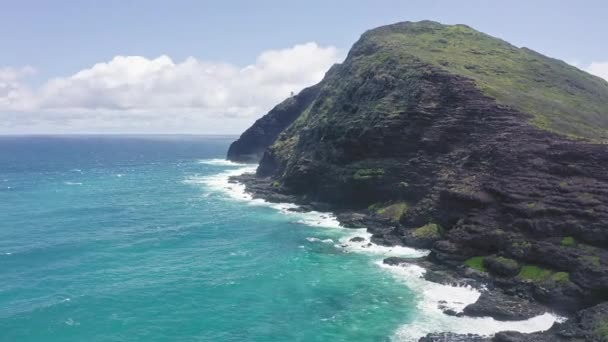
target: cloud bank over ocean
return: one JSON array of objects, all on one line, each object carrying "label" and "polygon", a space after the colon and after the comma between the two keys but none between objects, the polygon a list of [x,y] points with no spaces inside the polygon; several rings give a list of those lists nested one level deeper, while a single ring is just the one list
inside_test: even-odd
[{"label": "cloud bank over ocean", "polygon": [[325,72],[335,63],[340,62],[344,55],[334,46],[320,46],[315,41],[283,49],[269,50],[260,53],[254,63],[243,67],[227,63],[201,60],[191,56],[178,63],[166,54],[152,59],[140,56],[117,56],[106,62],[99,63],[66,77],[53,78],[36,87],[28,85],[28,77],[35,73],[34,67],[12,68],[0,68],[0,115],[5,129],[35,131],[55,131],[67,128],[80,132],[87,131],[112,132],[116,130],[138,132],[165,132],[170,131],[206,133],[229,133],[241,131],[273,106],[294,93],[321,80]]}]

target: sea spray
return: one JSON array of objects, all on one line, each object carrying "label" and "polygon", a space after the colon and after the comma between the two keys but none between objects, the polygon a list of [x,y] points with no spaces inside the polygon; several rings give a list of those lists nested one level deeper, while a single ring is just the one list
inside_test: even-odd
[{"label": "sea spray", "polygon": [[423,277],[425,269],[419,266],[411,264],[404,264],[396,266],[385,264],[379,261],[377,265],[391,272],[397,280],[401,281],[416,293],[418,298],[417,313],[414,320],[403,325],[395,334],[394,339],[400,341],[416,341],[420,337],[433,332],[449,332],[466,334],[470,333],[482,335],[492,335],[499,331],[512,330],[526,333],[550,329],[554,322],[563,320],[563,318],[551,313],[546,313],[527,320],[517,321],[499,321],[489,317],[456,317],[447,315],[439,308],[439,304],[460,313],[466,306],[475,302],[480,297],[480,292],[469,286],[450,286],[427,281]]}]

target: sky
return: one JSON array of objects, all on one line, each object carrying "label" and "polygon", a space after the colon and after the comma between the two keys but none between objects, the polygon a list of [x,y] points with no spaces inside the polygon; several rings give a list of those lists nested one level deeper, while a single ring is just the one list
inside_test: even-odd
[{"label": "sky", "polygon": [[342,61],[351,46],[366,29],[402,21],[434,20],[447,24],[464,24],[522,47],[528,47],[608,79],[608,20],[608,0],[555,1],[407,0],[344,1],[336,0],[279,1],[275,0],[238,1],[232,0],[115,1],[71,0],[56,1],[0,0],[0,134],[145,133],[238,134],[290,94],[319,81],[331,65]]}]

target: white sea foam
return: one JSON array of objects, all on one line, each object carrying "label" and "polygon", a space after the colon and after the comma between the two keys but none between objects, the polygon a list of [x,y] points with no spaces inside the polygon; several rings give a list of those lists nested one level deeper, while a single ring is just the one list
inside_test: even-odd
[{"label": "white sea foam", "polygon": [[[424,250],[403,246],[384,246],[373,243],[371,241],[372,234],[368,232],[364,227],[360,229],[349,229],[350,233],[340,239],[336,247],[343,248],[347,251],[368,254],[386,256],[396,256],[410,258],[418,258],[423,257],[429,254],[429,250]],[[363,238],[363,241],[350,241],[356,237]]]},{"label": "white sea foam", "polygon": [[[397,266],[386,265],[380,260],[376,264],[390,272],[417,295],[417,311],[413,320],[405,324],[396,331],[393,337],[394,341],[416,341],[427,333],[436,332],[472,333],[489,336],[499,331],[512,330],[523,332],[535,332],[549,329],[554,322],[564,319],[550,312],[527,320],[504,322],[488,317],[475,318],[471,317],[457,317],[444,314],[439,307],[440,304],[457,312],[462,311],[466,305],[474,303],[480,297],[480,291],[468,286],[456,287],[426,281],[423,277],[425,269],[413,264]],[[187,183],[202,184],[209,190],[226,194],[234,200],[245,201],[250,205],[259,205],[272,207],[284,214],[295,217],[298,222],[311,226],[341,229],[345,233],[334,246],[349,252],[354,252],[385,256],[397,256],[415,258],[428,255],[429,251],[400,246],[381,246],[370,242],[371,234],[364,229],[350,229],[342,227],[334,215],[320,212],[300,212],[294,211],[298,206],[292,203],[270,203],[260,199],[254,199],[245,190],[245,185],[229,182],[229,177],[255,172],[256,165],[233,163],[225,160],[214,159],[199,162],[205,164],[216,165],[239,166],[239,169],[232,169],[212,176],[192,177],[186,180]],[[308,242],[333,243],[329,239],[323,240],[309,236]],[[363,241],[350,241],[354,237],[362,237]]]},{"label": "white sea foam", "polygon": [[256,165],[246,165],[240,164],[240,168],[226,171],[218,174],[207,176],[192,176],[185,180],[186,183],[204,185],[209,190],[213,192],[221,192],[226,194],[232,199],[248,201],[252,200],[252,196],[245,191],[245,185],[238,183],[233,183],[229,182],[229,177],[241,175],[245,173],[251,173],[256,171]]},{"label": "white sea foam", "polygon": [[331,239],[321,239],[314,237],[307,237],[306,240],[312,243],[317,242],[329,244],[335,242]]},{"label": "white sea foam", "polygon": [[199,160],[198,163],[201,164],[211,165],[220,166],[239,166],[248,165],[246,164],[238,163],[223,159],[205,159],[203,160]]},{"label": "white sea foam", "polygon": [[68,318],[64,323],[69,326],[79,326],[80,324],[80,323],[76,321],[71,318]]},{"label": "white sea foam", "polygon": [[[333,214],[315,211],[303,212],[296,211],[298,205],[291,203],[274,203],[268,202],[262,199],[255,199],[247,192],[244,184],[230,182],[228,178],[246,173],[254,173],[258,165],[248,164],[240,164],[228,162],[240,167],[226,171],[215,175],[205,176],[194,176],[185,180],[186,183],[203,185],[212,192],[220,192],[226,194],[232,199],[247,202],[249,205],[270,207],[286,215],[293,217],[298,222],[309,226],[344,229]],[[215,162],[213,159],[205,162]]]},{"label": "white sea foam", "polygon": [[523,332],[532,332],[550,329],[554,322],[563,320],[563,318],[551,313],[546,313],[527,320],[506,322],[487,317],[474,318],[470,317],[459,317],[449,316],[443,313],[439,306],[440,304],[457,312],[461,312],[466,306],[475,302],[480,297],[480,292],[469,286],[458,287],[439,284],[427,281],[423,277],[426,269],[412,264],[403,264],[399,266],[391,266],[378,261],[377,265],[391,272],[397,280],[401,281],[417,295],[417,312],[412,321],[405,324],[398,329],[393,337],[394,341],[415,341],[429,333],[436,332],[471,333],[490,336],[499,331],[512,330]]},{"label": "white sea foam", "polygon": [[247,251],[239,250],[240,251],[230,252],[230,256],[247,256],[250,254]]},{"label": "white sea foam", "polygon": [[80,185],[84,184],[80,182],[75,182],[68,181],[64,182],[64,184],[69,185]]}]

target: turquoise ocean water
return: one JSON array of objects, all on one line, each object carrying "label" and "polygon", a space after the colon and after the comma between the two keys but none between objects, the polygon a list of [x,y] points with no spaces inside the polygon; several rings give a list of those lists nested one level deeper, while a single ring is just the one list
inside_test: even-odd
[{"label": "turquoise ocean water", "polygon": [[[364,233],[338,228],[326,214],[296,214],[285,211],[288,206],[272,206],[244,198],[237,185],[226,183],[227,174],[254,167],[221,162],[233,137],[0,137],[0,341],[384,341],[394,338],[407,340],[418,333],[444,328],[471,330],[469,322],[442,315],[436,309],[437,294],[450,292],[411,278],[419,269],[400,275],[378,266],[379,259],[398,250],[382,249],[367,252],[362,246],[341,247],[351,236]],[[476,291],[455,288],[453,297],[471,301]],[[491,330],[497,330],[499,323],[486,321]],[[416,251],[405,249],[402,254],[417,255]]]}]

